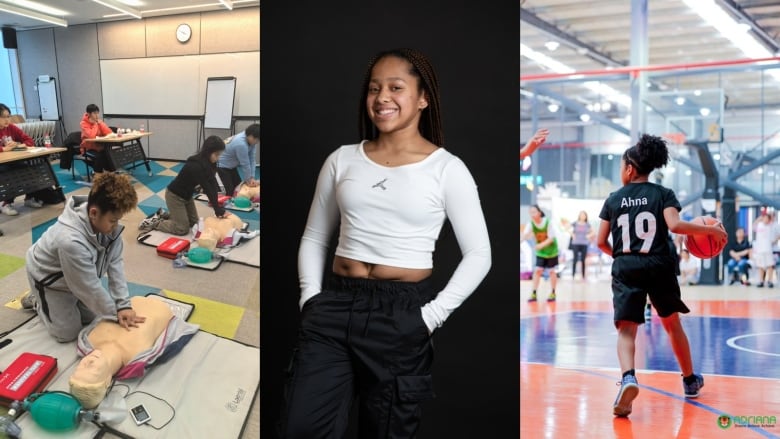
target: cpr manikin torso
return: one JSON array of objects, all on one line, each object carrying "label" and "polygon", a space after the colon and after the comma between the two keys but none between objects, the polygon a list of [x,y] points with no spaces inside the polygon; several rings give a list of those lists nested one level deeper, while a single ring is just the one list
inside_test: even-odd
[{"label": "cpr manikin torso", "polygon": [[[134,361],[145,361],[134,374],[142,374],[146,365],[150,364],[161,355],[149,352],[152,347],[159,346],[161,351],[171,343],[179,339],[184,335],[190,335],[198,330],[197,326],[181,321],[173,322],[174,316],[168,304],[152,297],[131,297],[131,304],[138,315],[146,317],[146,321],[128,330],[120,326],[115,320],[102,320],[89,326],[80,334],[78,342],[79,353],[84,355],[75,369],[69,380],[71,391],[85,408],[94,408],[103,398],[114,376]],[[180,332],[176,337],[170,332]]]},{"label": "cpr manikin torso", "polygon": [[260,195],[260,185],[254,186],[250,186],[244,183],[237,192],[236,195],[238,197],[245,197],[249,199],[254,202],[259,201]]},{"label": "cpr manikin torso", "polygon": [[203,219],[202,224],[198,225],[200,234],[196,233],[198,246],[214,251],[218,244],[230,236],[232,244],[236,245],[241,238],[251,238],[257,235],[257,231],[245,233],[240,232],[243,226],[243,221],[235,215],[229,215],[223,218],[211,217],[207,217]]}]

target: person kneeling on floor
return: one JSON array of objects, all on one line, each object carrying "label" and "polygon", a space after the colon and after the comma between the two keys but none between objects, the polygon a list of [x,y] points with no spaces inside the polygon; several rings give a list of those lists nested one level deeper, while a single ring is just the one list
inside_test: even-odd
[{"label": "person kneeling on floor", "polygon": [[[23,306],[34,308],[51,335],[59,342],[68,342],[76,339],[80,330],[97,317],[115,318],[123,328],[129,329],[144,321],[144,317],[137,314],[131,305],[127,283],[124,273],[122,232],[124,228],[118,221],[128,212],[134,209],[137,203],[137,195],[128,175],[102,173],[95,176],[88,196],[73,196],[67,202],[64,211],[57,220],[26,252],[26,270],[31,292],[22,300]],[[108,275],[108,290],[102,286],[101,278]]]},{"label": "person kneeling on floor", "polygon": [[168,213],[161,209],[151,216],[140,223],[139,230],[144,231],[158,230],[167,233],[180,236],[188,234],[193,226],[198,223],[199,218],[193,195],[199,185],[213,207],[215,216],[220,217],[230,215],[218,202],[218,186],[216,178],[216,164],[225,147],[223,140],[217,136],[210,136],[205,141],[199,153],[189,157],[179,173],[167,187],[165,197]]}]

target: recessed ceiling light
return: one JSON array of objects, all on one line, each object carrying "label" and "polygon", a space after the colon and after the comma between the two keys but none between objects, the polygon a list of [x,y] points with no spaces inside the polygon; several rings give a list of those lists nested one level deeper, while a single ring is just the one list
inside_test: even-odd
[{"label": "recessed ceiling light", "polygon": [[686,100],[685,99],[684,97],[680,96],[675,99],[675,103],[679,106],[680,106],[684,105]]},{"label": "recessed ceiling light", "polygon": [[556,104],[549,104],[548,107],[548,111],[552,113],[554,113],[558,111],[560,107]]},{"label": "recessed ceiling light", "polygon": [[709,115],[711,111],[710,109],[706,107],[702,107],[699,111],[702,116],[707,116]]},{"label": "recessed ceiling light", "polygon": [[579,118],[580,118],[580,120],[584,122],[588,122],[591,120],[591,116],[589,114],[585,113],[586,114],[581,114]]},{"label": "recessed ceiling light", "polygon": [[555,51],[560,45],[560,43],[556,41],[549,41],[545,43],[545,47],[550,51]]}]

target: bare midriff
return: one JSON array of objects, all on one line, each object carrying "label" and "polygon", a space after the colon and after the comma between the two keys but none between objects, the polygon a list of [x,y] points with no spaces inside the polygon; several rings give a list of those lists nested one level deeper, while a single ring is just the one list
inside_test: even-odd
[{"label": "bare midriff", "polygon": [[339,256],[335,256],[333,263],[333,272],[338,275],[351,278],[360,278],[408,282],[419,282],[429,277],[432,273],[432,269],[413,269],[377,264],[372,264],[352,259]]}]

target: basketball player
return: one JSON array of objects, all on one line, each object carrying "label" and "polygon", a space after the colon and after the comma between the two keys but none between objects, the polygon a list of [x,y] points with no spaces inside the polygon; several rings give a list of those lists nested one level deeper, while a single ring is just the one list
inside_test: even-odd
[{"label": "basketball player", "polygon": [[639,324],[644,323],[643,309],[648,295],[660,318],[682,372],[684,395],[688,398],[697,398],[703,385],[703,376],[694,373],[688,340],[680,321],[679,314],[691,312],[681,300],[679,284],[675,274],[675,261],[670,252],[667,240],[668,232],[689,235],[708,235],[725,244],[727,236],[722,224],[702,225],[681,220],[679,214],[681,206],[672,190],[648,181],[648,173],[669,163],[669,154],[665,141],[660,137],[644,134],[636,144],[625,151],[621,161],[621,180],[624,186],[608,196],[599,215],[602,219],[597,240],[600,249],[613,257],[612,280],[614,319],[618,332],[617,351],[622,374],[621,387],[613,406],[613,415],[628,416],[632,410],[632,403],[639,391],[634,368],[635,338]]}]

